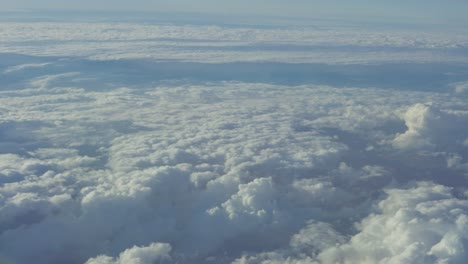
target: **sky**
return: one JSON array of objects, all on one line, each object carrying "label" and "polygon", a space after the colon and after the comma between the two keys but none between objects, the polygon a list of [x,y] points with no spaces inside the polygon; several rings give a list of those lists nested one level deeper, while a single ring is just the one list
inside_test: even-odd
[{"label": "sky", "polygon": [[[52,12],[0,12],[0,264],[152,264],[156,263],[203,264],[337,264],[453,263],[465,264],[468,257],[468,39],[466,23],[458,21],[467,4],[455,1],[393,1],[392,5],[382,1],[248,1],[221,3],[213,1],[179,1],[164,2],[80,1],[22,1],[0,2],[1,8],[38,8],[59,10]],[[66,9],[95,10],[121,10],[129,8],[148,11],[204,11],[220,16],[174,14],[87,12],[61,12]],[[286,19],[282,17],[224,16],[228,12],[320,17],[341,19]],[[386,14],[388,23],[353,21],[362,14],[370,20]],[[401,15],[426,26],[402,23]]]},{"label": "sky", "polygon": [[136,10],[141,11],[204,12],[220,14],[257,14],[310,17],[323,16],[346,17],[358,17],[362,16],[377,17],[392,19],[404,18],[439,23],[464,23],[468,22],[466,15],[468,11],[468,2],[460,0],[436,1],[438,0],[384,1],[356,0],[352,1],[336,0],[327,1],[321,0],[294,0],[290,1],[274,0],[252,0],[226,1],[204,0],[197,1],[187,0],[164,1],[158,0],[152,1],[146,0],[126,1],[120,0],[112,1],[108,0],[94,1],[89,0],[79,1],[70,1],[48,0],[43,1],[23,0],[2,0],[0,9],[6,10],[11,9],[69,9],[92,10]]}]

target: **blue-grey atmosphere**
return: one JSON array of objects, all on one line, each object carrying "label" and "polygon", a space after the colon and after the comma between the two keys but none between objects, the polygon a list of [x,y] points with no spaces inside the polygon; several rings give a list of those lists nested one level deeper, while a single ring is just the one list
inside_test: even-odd
[{"label": "blue-grey atmosphere", "polygon": [[465,264],[468,257],[468,15],[468,2],[455,0],[441,1],[344,1],[262,0],[221,2],[212,0],[137,1],[64,1],[0,0],[0,264],[205,264],[420,264]]}]

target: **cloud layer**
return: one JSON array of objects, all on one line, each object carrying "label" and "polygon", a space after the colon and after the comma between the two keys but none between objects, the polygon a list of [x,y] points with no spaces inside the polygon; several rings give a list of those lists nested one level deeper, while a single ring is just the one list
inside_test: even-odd
[{"label": "cloud layer", "polygon": [[465,32],[450,32],[439,30],[423,31],[416,29],[376,29],[354,25],[346,26],[325,24],[321,21],[306,26],[293,24],[289,26],[270,26],[266,28],[247,25],[217,25],[208,23],[204,25],[133,23],[112,23],[87,21],[87,23],[48,22],[24,22],[20,23],[6,22],[0,23],[0,47],[3,52],[47,56],[78,56],[101,60],[130,58],[219,63],[246,61],[272,61],[281,62],[342,64],[410,61],[415,62],[467,62],[468,39]]},{"label": "cloud layer", "polygon": [[[283,86],[241,83],[221,83],[199,86],[162,86],[139,89],[124,88],[105,91],[84,91],[78,88],[52,88],[46,83],[38,88],[1,92],[2,115],[1,194],[1,231],[0,242],[3,258],[18,263],[81,263],[123,263],[130,259],[136,263],[152,263],[156,260],[190,262],[228,262],[232,260],[251,262],[321,261],[327,263],[338,261],[362,262],[365,255],[372,262],[386,261],[392,263],[400,258],[431,263],[447,259],[455,263],[463,259],[466,242],[463,226],[466,216],[466,134],[463,130],[467,115],[463,99],[435,93],[312,86]],[[50,243],[40,243],[45,237]],[[37,79],[30,86],[37,87]],[[453,137],[444,137],[449,132]]]},{"label": "cloud layer", "polygon": [[[457,81],[442,79],[446,88],[424,90],[419,79],[397,74],[379,75],[375,67],[329,65],[330,71],[347,70],[350,77],[334,87],[334,76],[322,79],[329,85],[321,85],[305,79],[298,85],[276,82],[275,76],[244,78],[201,78],[196,81],[180,79],[183,64],[158,70],[147,60],[136,59],[145,54],[151,58],[193,61],[264,61],[258,68],[272,66],[265,60],[297,61],[293,52],[280,50],[289,45],[306,50],[309,45],[334,46],[343,56],[330,51],[330,64],[356,61],[355,49],[364,47],[362,62],[367,64],[381,57],[370,49],[380,50],[386,62],[396,57],[387,48],[416,49],[408,59],[415,63],[431,59],[424,52],[456,49],[466,44],[463,36],[446,38],[399,33],[383,40],[385,33],[374,32],[233,28],[199,26],[124,24],[6,23],[0,37],[2,51],[20,54],[0,54],[0,263],[84,263],[90,264],[213,263],[464,263],[468,251],[468,136],[466,132],[468,113],[464,88],[467,76],[443,67],[433,70],[444,76],[457,76]],[[363,76],[376,81],[365,87],[351,87],[351,80]],[[402,79],[399,89],[388,89],[382,76]],[[212,45],[205,51],[196,52],[195,45]],[[199,62],[198,67],[227,67],[222,64],[208,65]],[[286,66],[275,72],[287,78]],[[133,61],[103,59],[131,57]],[[240,68],[248,64],[232,64],[231,69]],[[57,57],[33,57],[33,53]],[[442,58],[447,63],[453,60],[448,56]],[[226,49],[218,54],[213,49]]]}]

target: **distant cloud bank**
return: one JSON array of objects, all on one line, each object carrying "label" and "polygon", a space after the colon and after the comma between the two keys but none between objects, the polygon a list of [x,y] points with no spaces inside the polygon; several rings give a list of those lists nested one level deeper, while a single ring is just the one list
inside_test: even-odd
[{"label": "distant cloud bank", "polygon": [[266,61],[302,63],[323,63],[332,64],[402,62],[468,62],[468,37],[464,33],[437,31],[432,32],[415,29],[375,29],[356,26],[344,27],[335,26],[327,27],[308,26],[301,28],[293,26],[286,28],[259,28],[251,26],[186,25],[160,25],[137,23],[44,23],[20,23],[2,22],[0,26],[0,48],[3,53],[15,53],[46,56],[78,56],[101,60],[130,58],[187,61],[194,62],[213,62]]}]

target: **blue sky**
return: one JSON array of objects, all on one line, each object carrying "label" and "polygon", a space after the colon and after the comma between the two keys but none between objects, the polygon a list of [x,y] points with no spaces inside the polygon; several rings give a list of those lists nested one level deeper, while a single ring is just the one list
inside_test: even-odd
[{"label": "blue sky", "polygon": [[63,9],[120,10],[168,11],[198,12],[219,13],[260,14],[309,17],[324,16],[343,16],[358,17],[362,16],[379,17],[394,19],[399,18],[408,18],[418,20],[440,22],[459,22],[464,23],[468,22],[466,15],[468,11],[468,2],[461,0],[448,0],[444,1],[432,0],[416,0],[408,1],[398,0],[392,1],[372,0],[356,0],[352,1],[336,0],[292,0],[288,1],[280,0],[245,0],[229,1],[207,0],[174,0],[170,1],[154,0],[135,0],[131,1],[117,0],[102,0],[98,1],[88,0],[77,1],[45,0],[40,1],[28,0],[0,0],[0,9],[4,10],[29,8],[36,9]]}]

